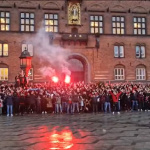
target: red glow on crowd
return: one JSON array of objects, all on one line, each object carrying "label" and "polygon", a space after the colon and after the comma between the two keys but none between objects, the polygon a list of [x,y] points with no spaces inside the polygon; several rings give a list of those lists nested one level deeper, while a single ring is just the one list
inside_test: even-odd
[{"label": "red glow on crowd", "polygon": [[52,79],[53,82],[56,83],[59,81],[59,80],[57,76],[53,76]]},{"label": "red glow on crowd", "polygon": [[68,75],[66,75],[65,79],[65,83],[69,84],[71,79],[72,78]]}]

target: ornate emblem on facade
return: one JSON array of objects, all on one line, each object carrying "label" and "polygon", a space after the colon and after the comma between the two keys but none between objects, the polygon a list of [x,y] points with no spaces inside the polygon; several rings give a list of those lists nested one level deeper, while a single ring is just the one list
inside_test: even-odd
[{"label": "ornate emblem on facade", "polygon": [[68,24],[73,25],[80,25],[81,23],[81,18],[80,7],[80,3],[75,3],[69,2],[68,9]]}]

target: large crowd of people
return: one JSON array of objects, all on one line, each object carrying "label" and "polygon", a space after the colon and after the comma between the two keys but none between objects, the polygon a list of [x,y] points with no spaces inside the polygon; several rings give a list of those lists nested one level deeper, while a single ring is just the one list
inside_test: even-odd
[{"label": "large crowd of people", "polygon": [[43,114],[49,113],[60,114],[90,113],[112,113],[112,114],[116,113],[120,114],[120,111],[150,111],[150,84],[134,83],[112,83],[114,84],[106,83],[90,83],[86,84],[83,82],[79,82],[77,83],[72,83],[68,84],[62,83],[44,83],[38,84],[30,83],[25,86],[21,86],[14,84],[6,84],[0,83],[0,115],[5,115],[9,116],[30,114],[34,113]]}]

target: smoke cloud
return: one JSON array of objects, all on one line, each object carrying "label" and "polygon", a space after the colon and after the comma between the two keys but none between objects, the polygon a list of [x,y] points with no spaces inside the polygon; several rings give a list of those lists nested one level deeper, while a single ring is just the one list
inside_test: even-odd
[{"label": "smoke cloud", "polygon": [[51,45],[50,44],[50,39],[49,34],[45,32],[44,28],[41,28],[38,32],[34,37],[30,39],[30,43],[31,41],[33,43],[35,52],[34,53],[39,59],[40,64],[41,68],[39,68],[39,70],[42,74],[44,76],[50,76],[50,77],[56,74],[59,74],[64,73],[68,75],[72,74],[70,73],[72,72],[68,69],[69,65],[68,61],[67,60],[70,53],[69,50],[66,50],[59,46]]},{"label": "smoke cloud", "polygon": [[[81,63],[82,62],[76,59],[71,59],[67,62],[69,62],[69,70],[72,71],[78,71],[76,72],[80,71],[83,71],[84,69],[83,64]],[[73,67],[72,68],[72,66],[73,66]]]}]

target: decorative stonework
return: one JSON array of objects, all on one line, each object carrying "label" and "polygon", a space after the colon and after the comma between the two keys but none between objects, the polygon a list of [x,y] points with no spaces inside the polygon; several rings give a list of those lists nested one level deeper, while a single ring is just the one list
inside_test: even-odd
[{"label": "decorative stonework", "polygon": [[57,4],[53,2],[49,2],[47,3],[42,7],[45,8],[56,9],[60,9],[58,4]]},{"label": "decorative stonework", "polygon": [[81,14],[80,7],[80,3],[75,3],[69,2],[68,5],[68,24],[71,25],[80,25],[81,23]]}]

